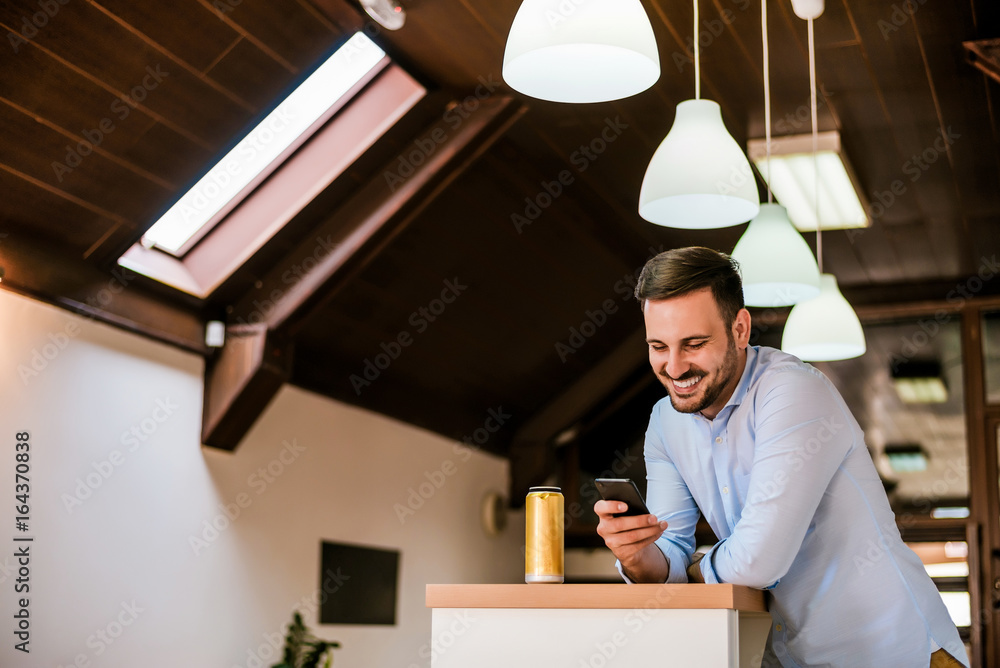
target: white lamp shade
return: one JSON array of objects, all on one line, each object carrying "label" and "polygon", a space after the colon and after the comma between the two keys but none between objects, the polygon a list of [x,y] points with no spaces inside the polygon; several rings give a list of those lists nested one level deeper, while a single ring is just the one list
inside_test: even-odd
[{"label": "white lamp shade", "polygon": [[536,98],[559,102],[580,103],[609,101],[634,95],[652,86],[660,76],[659,59],[651,24],[639,0],[589,0],[582,2],[567,0],[523,0],[514,20],[507,40],[502,69],[503,79],[515,90]]},{"label": "white lamp shade", "polygon": [[856,313],[840,292],[835,277],[825,273],[820,276],[820,295],[814,298],[795,305],[787,318],[782,339],[782,350],[806,361],[828,361],[848,359],[862,355],[866,350],[864,333]]},{"label": "white lamp shade", "polygon": [[654,154],[645,174],[639,198],[639,215],[650,222],[676,228],[705,229],[731,226],[747,222],[758,214],[760,205],[756,182],[747,157],[725,128],[718,103],[707,100],[688,100],[678,104],[673,126]]},{"label": "white lamp shade", "polygon": [[750,306],[769,307],[792,305],[820,295],[820,276],[816,261],[806,241],[790,222],[785,207],[777,204],[763,203],[757,217],[752,221],[732,252],[732,257],[738,261],[741,270],[745,303]]}]

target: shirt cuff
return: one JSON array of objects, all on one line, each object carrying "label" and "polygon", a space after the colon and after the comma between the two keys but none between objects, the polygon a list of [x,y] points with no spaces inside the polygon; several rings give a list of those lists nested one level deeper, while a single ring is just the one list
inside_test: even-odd
[{"label": "shirt cuff", "polygon": [[715,544],[704,556],[699,563],[703,579],[706,584],[720,584],[721,582],[716,573],[714,567],[714,557],[716,550],[721,543]]}]

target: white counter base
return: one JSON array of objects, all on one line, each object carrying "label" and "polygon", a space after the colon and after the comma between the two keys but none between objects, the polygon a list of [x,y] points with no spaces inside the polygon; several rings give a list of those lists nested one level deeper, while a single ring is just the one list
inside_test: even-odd
[{"label": "white counter base", "polygon": [[709,609],[475,608],[434,608],[432,614],[432,668],[605,668],[614,666],[635,667],[759,668],[772,617],[766,613],[719,609]]}]

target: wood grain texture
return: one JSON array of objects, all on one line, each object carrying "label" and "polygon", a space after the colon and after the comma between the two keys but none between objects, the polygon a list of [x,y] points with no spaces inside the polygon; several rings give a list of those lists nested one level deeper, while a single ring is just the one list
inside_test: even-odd
[{"label": "wood grain texture", "polygon": [[764,591],[730,584],[637,584],[633,585],[617,584],[539,585],[517,584],[428,584],[426,588],[426,606],[430,608],[599,608],[603,609],[660,608],[685,609],[730,609],[749,612],[766,612]]}]

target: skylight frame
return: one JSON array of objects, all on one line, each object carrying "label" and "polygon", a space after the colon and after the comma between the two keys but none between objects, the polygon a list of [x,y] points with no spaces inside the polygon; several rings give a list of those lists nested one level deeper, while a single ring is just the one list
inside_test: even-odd
[{"label": "skylight frame", "polygon": [[[141,245],[181,260],[251,193],[322,127],[360,91],[392,62],[385,52],[362,32],[356,32],[351,36],[219,159],[202,177],[167,209],[142,237]],[[182,243],[165,244],[155,238],[157,226],[166,225],[183,215],[183,208],[192,206],[192,200],[214,185],[219,189],[219,176],[227,174],[229,178],[225,192],[229,198],[219,201],[214,196],[208,217],[202,216],[200,225],[189,233]],[[288,124],[295,133],[287,136],[285,144],[276,136],[264,141],[264,131],[270,131],[274,136],[286,128],[273,129],[277,119],[292,120]],[[247,165],[237,162],[238,153],[252,148],[256,154],[264,157],[240,178]],[[338,76],[337,68],[345,64],[357,66],[352,76]],[[308,101],[316,105],[295,124],[295,116]],[[334,81],[337,85],[325,90],[319,88]]]}]

